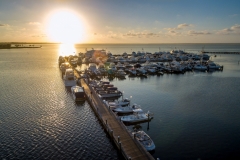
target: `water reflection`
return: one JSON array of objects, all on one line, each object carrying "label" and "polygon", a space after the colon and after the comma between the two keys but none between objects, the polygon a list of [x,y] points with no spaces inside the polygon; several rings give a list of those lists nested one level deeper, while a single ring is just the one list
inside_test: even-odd
[{"label": "water reflection", "polygon": [[64,43],[59,45],[58,55],[60,56],[64,56],[75,55],[76,53],[76,51],[75,44],[68,44]]}]

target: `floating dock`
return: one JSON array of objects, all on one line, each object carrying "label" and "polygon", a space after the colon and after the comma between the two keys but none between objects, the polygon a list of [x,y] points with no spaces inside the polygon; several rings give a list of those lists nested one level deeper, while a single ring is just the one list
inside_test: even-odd
[{"label": "floating dock", "polygon": [[[104,128],[109,135],[111,140],[115,144],[119,151],[123,156],[126,160],[154,160],[154,159],[150,153],[135,139],[116,115],[116,114],[112,112],[112,110],[108,108],[104,102],[99,98],[95,91],[90,88],[86,79],[86,82],[85,79],[80,79],[80,82],[85,91],[86,94],[89,102],[92,108],[99,119],[102,123],[104,127]],[[75,75],[79,78],[79,74],[75,71]]]}]

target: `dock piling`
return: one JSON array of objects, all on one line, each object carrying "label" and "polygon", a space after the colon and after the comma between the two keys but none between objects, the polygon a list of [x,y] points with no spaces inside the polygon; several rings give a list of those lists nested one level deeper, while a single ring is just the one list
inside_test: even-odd
[{"label": "dock piling", "polygon": [[119,142],[119,146],[120,152],[122,151],[121,144],[121,142]]}]

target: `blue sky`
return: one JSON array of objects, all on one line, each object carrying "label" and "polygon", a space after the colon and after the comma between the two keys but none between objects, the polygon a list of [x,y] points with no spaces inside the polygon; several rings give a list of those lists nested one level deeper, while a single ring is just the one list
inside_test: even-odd
[{"label": "blue sky", "polygon": [[82,26],[77,27],[82,31],[68,32],[74,28],[69,28],[70,25],[76,25],[74,21],[68,21],[68,16],[64,16],[55,23],[59,25],[69,23],[61,28],[55,27],[58,31],[54,34],[65,33],[65,37],[60,37],[63,39],[72,38],[66,34],[71,34],[73,40],[76,36],[81,37],[77,43],[240,43],[240,0],[234,0],[229,1],[225,0],[50,0],[0,0],[0,42],[20,41],[47,42],[58,41],[57,36],[50,37],[49,33],[46,28],[49,28],[49,18],[52,12],[56,10],[60,11],[65,9],[73,11],[79,18]]}]

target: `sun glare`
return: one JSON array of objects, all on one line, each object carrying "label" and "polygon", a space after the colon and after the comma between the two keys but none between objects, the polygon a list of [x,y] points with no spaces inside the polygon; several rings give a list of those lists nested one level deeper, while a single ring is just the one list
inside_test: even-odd
[{"label": "sun glare", "polygon": [[51,40],[55,42],[68,43],[78,43],[83,41],[84,25],[82,20],[78,14],[73,12],[74,11],[66,10],[58,10],[49,15],[47,25],[46,27],[47,33]]}]

